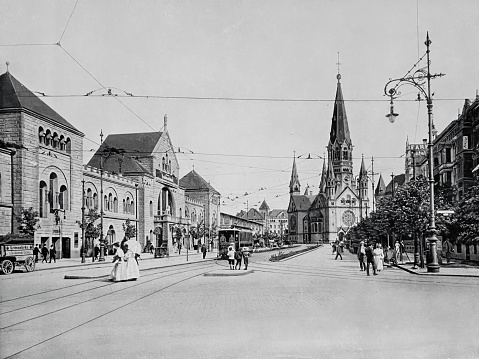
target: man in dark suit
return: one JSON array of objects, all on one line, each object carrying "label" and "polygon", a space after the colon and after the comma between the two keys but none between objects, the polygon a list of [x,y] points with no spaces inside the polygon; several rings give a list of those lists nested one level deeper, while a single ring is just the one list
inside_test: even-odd
[{"label": "man in dark suit", "polygon": [[46,246],[46,244],[43,244],[43,246],[41,250],[42,255],[43,259],[42,260],[42,264],[43,262],[47,263],[48,249]]},{"label": "man in dark suit", "polygon": [[368,277],[369,275],[369,269],[370,263],[372,266],[374,275],[377,275],[376,270],[376,268],[374,260],[374,253],[370,242],[366,247],[365,251],[366,255],[366,261],[367,259],[366,269]]},{"label": "man in dark suit", "polygon": [[56,262],[56,250],[53,244],[52,244],[50,248],[50,260],[49,262],[50,264],[53,258],[54,262],[55,264]]}]

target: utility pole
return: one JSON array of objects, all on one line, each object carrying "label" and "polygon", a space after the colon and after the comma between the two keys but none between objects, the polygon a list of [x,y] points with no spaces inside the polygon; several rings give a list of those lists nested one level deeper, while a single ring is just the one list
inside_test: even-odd
[{"label": "utility pole", "polygon": [[[102,154],[103,148],[103,136],[102,129],[100,135],[101,140],[100,149],[100,254],[99,261],[105,261],[104,254],[103,231],[103,200],[104,202],[103,195],[103,152]],[[93,251],[92,256],[92,262],[94,262],[94,247],[92,242],[92,247]]]},{"label": "utility pole", "polygon": [[82,209],[81,207],[82,213],[82,244],[81,263],[85,263],[86,261],[85,255],[86,257],[85,248],[86,244],[85,239],[85,181],[83,177],[82,182]]}]

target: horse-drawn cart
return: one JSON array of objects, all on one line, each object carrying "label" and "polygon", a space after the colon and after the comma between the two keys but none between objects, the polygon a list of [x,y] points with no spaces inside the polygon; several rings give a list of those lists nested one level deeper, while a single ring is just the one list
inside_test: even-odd
[{"label": "horse-drawn cart", "polygon": [[28,273],[35,269],[35,261],[33,255],[33,249],[34,247],[33,238],[11,237],[0,239],[0,271],[4,274],[11,274],[15,269],[16,265],[23,265]]}]

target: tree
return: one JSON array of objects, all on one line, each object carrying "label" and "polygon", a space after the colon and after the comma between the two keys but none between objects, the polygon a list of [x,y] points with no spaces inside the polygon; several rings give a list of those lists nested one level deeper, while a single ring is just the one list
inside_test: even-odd
[{"label": "tree", "polygon": [[96,225],[95,222],[101,217],[95,209],[90,209],[87,215],[85,215],[85,219],[84,223],[77,221],[77,223],[80,227],[80,228],[85,230],[85,237],[87,240],[85,246],[86,246],[85,251],[90,247],[89,241],[91,241],[91,248],[93,248],[93,241],[100,236],[101,230],[101,224]]},{"label": "tree", "polygon": [[127,240],[131,238],[136,237],[137,234],[136,227],[133,223],[132,225],[130,219],[126,219],[125,223],[122,224],[123,230],[125,233],[125,237]]},{"label": "tree", "polygon": [[479,186],[473,186],[466,193],[463,199],[459,202],[458,207],[453,219],[454,223],[454,227],[462,237],[462,240],[467,244],[479,242]]},{"label": "tree", "polygon": [[19,224],[17,228],[21,234],[33,237],[36,230],[40,228],[38,224],[39,220],[39,214],[36,210],[35,212],[32,207],[27,209],[22,207],[22,211],[20,215],[15,218]]}]

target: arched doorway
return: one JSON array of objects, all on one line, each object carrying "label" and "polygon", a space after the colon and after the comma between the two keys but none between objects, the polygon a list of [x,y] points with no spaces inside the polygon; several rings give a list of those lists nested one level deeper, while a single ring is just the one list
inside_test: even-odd
[{"label": "arched doorway", "polygon": [[158,199],[158,203],[157,207],[158,215],[170,215],[174,216],[175,214],[174,201],[172,193],[168,188],[165,187],[161,189]]}]

